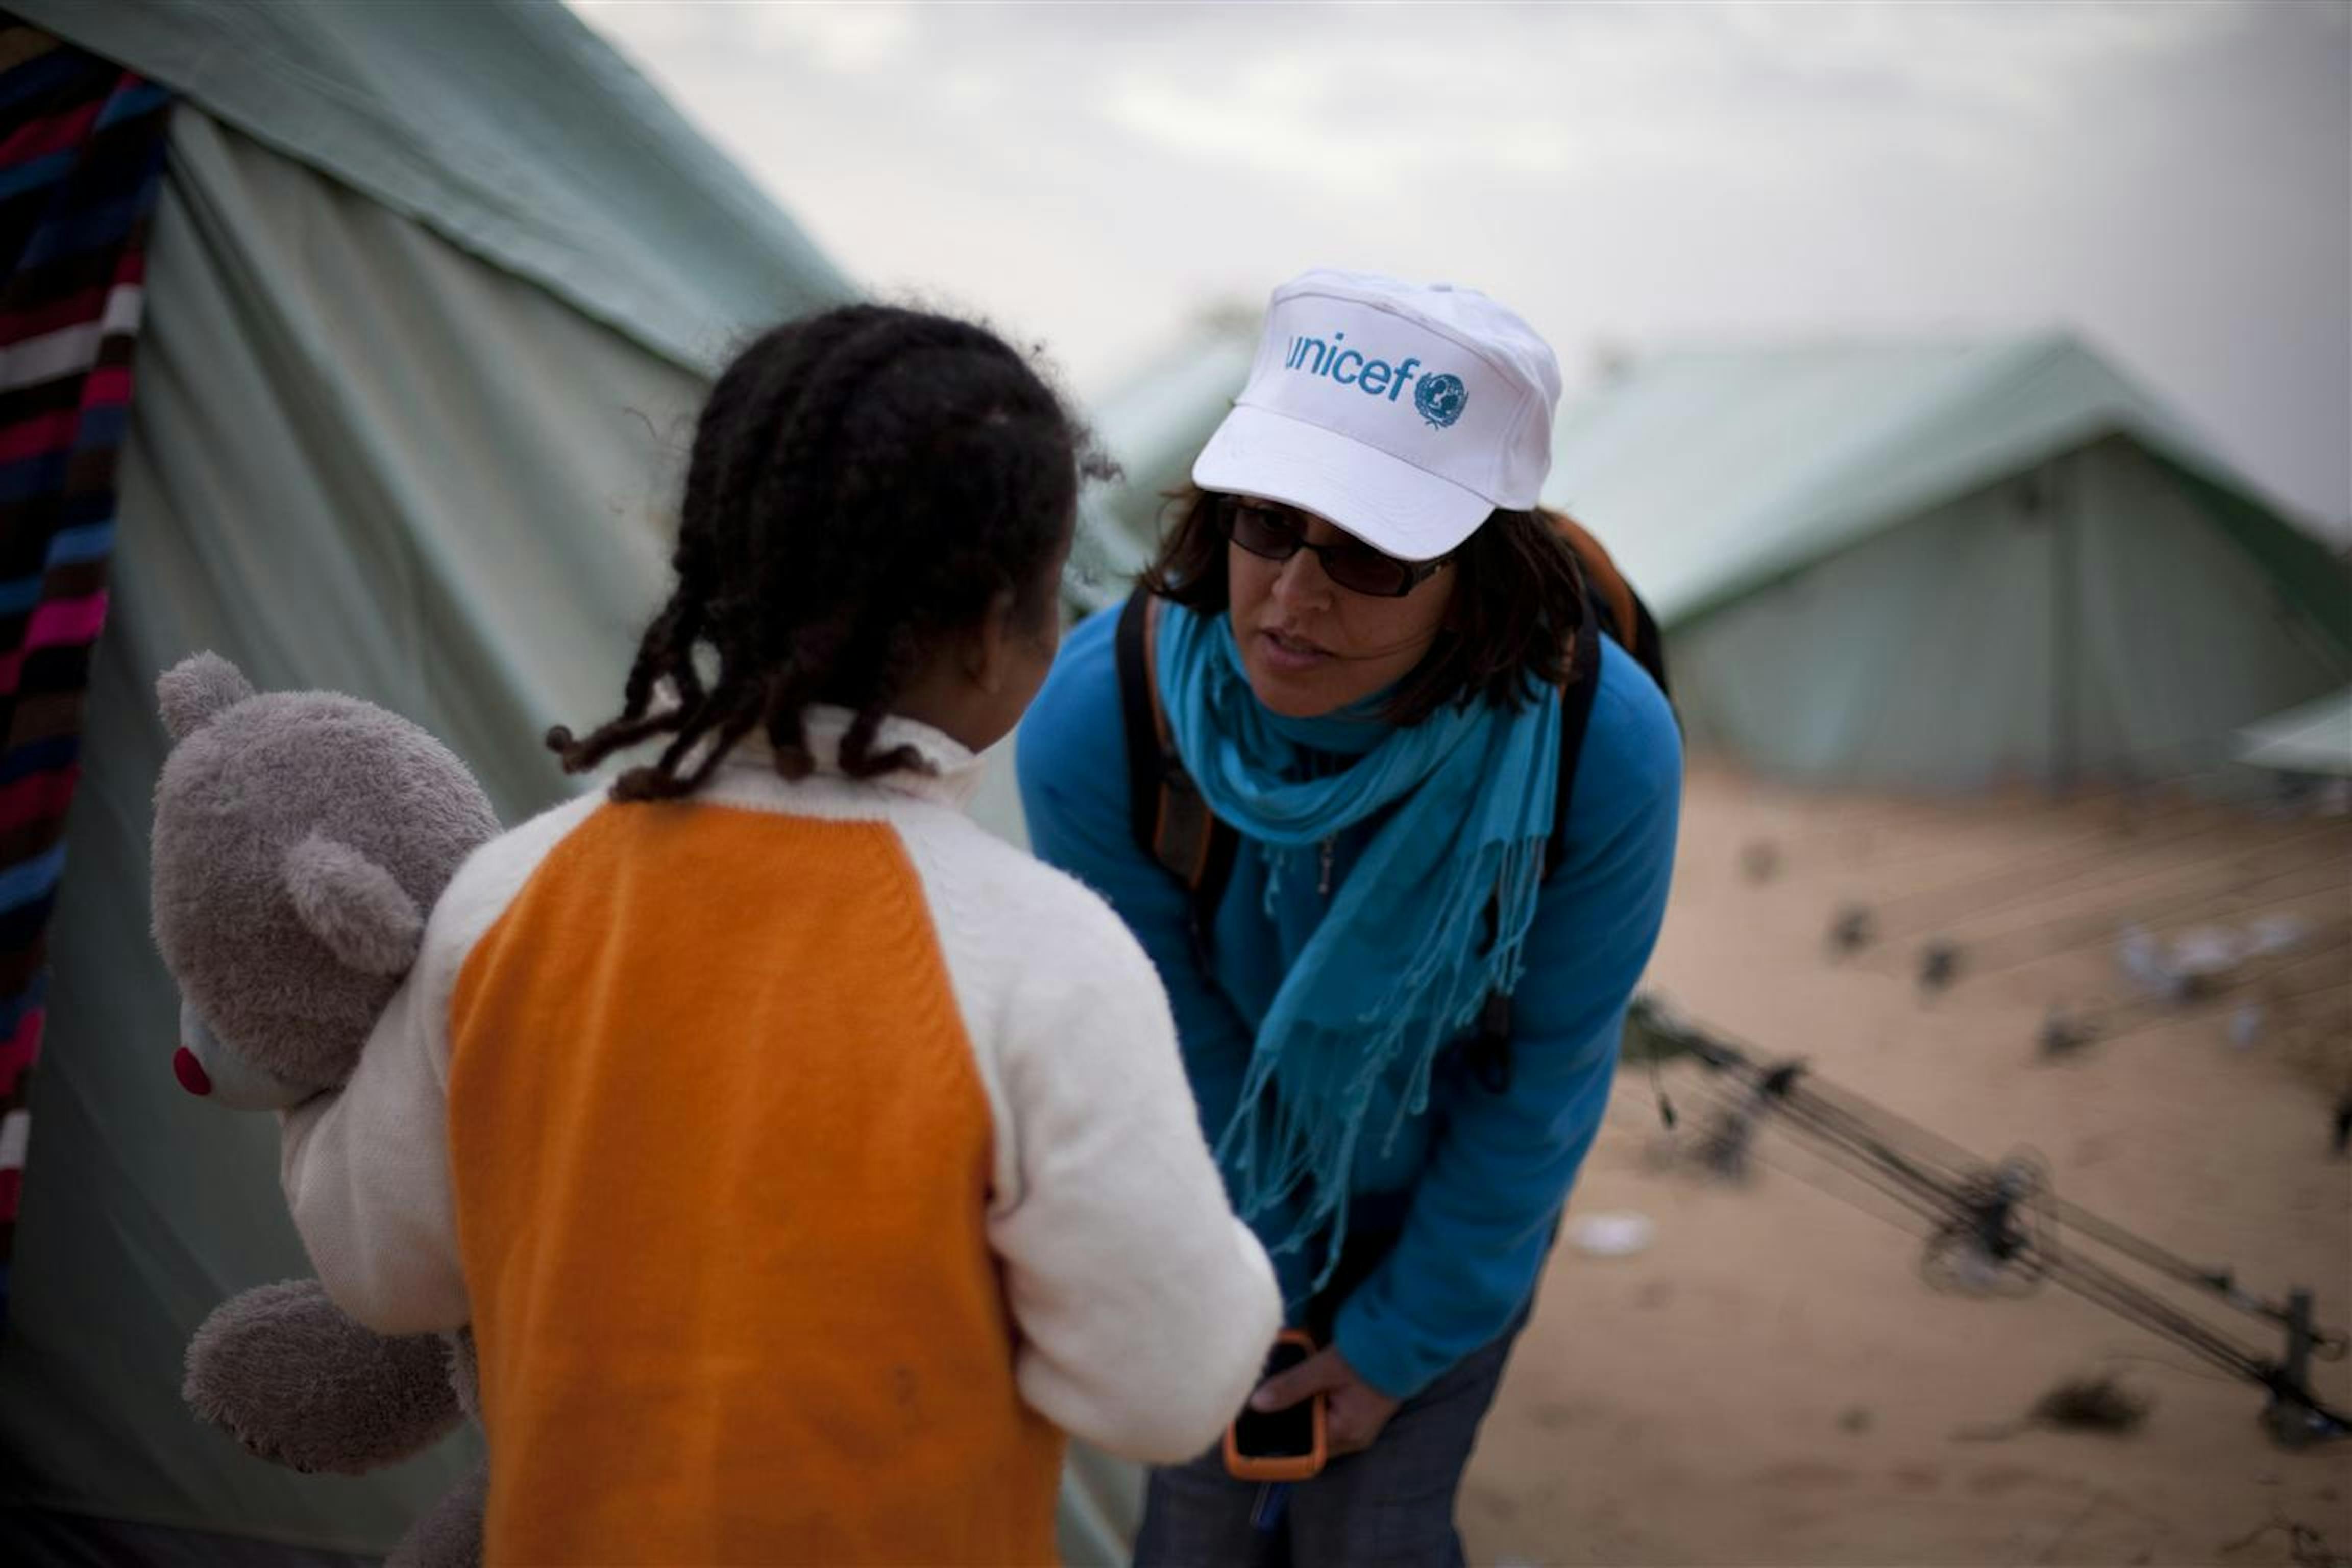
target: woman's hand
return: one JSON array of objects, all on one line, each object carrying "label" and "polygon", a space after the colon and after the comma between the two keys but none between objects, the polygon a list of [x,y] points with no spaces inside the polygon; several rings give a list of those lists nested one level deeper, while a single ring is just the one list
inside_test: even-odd
[{"label": "woman's hand", "polygon": [[1362,1381],[1335,1347],[1320,1351],[1298,1365],[1264,1382],[1248,1402],[1252,1410],[1265,1414],[1287,1408],[1319,1393],[1327,1395],[1327,1446],[1332,1458],[1369,1448],[1402,1403],[1381,1394]]}]

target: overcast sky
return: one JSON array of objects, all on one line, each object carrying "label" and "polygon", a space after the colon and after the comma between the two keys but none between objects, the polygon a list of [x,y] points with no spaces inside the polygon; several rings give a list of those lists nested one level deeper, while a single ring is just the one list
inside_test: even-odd
[{"label": "overcast sky", "polygon": [[1475,284],[1525,313],[1559,350],[1573,393],[1604,347],[2074,330],[2168,399],[2245,473],[2345,535],[2352,531],[2352,0],[1693,5],[696,5],[669,0],[572,0],[863,284],[983,313],[1007,331],[1043,341],[1084,396],[1116,388],[1221,300],[1259,302],[1276,281],[1316,264]]}]

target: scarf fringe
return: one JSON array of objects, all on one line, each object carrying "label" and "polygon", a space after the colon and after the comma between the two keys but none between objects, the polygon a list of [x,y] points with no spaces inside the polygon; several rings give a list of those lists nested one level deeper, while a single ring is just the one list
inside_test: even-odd
[{"label": "scarf fringe", "polygon": [[[1288,1041],[1254,1052],[1235,1115],[1219,1140],[1215,1156],[1234,1177],[1241,1217],[1253,1221],[1305,1199],[1286,1230],[1269,1247],[1276,1251],[1298,1251],[1318,1239],[1328,1241],[1313,1289],[1321,1289],[1336,1268],[1346,1226],[1352,1171],[1371,1101],[1395,1068],[1405,1068],[1404,1089],[1381,1138],[1381,1152],[1390,1153],[1408,1121],[1426,1111],[1436,1061],[1445,1047],[1475,1021],[1490,995],[1513,989],[1523,971],[1524,941],[1539,880],[1544,840],[1507,844],[1478,858],[1496,865],[1495,879],[1457,880],[1417,959],[1357,1021],[1367,1032],[1348,1040],[1300,1023]],[[1284,1066],[1325,1053],[1351,1059],[1352,1068],[1334,1097],[1301,1103],[1283,1092]],[[1508,934],[1477,962],[1449,967],[1443,958],[1472,949],[1489,899],[1496,900],[1498,931]]]}]

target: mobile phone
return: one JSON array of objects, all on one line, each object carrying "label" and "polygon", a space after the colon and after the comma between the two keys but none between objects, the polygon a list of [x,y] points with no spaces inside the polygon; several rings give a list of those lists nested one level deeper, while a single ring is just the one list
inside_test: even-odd
[{"label": "mobile phone", "polygon": [[[1223,1448],[1228,1473],[1242,1480],[1292,1481],[1309,1479],[1320,1472],[1327,1459],[1327,1399],[1318,1394],[1282,1411],[1263,1413],[1244,1408],[1227,1429]],[[1314,1340],[1301,1330],[1284,1330],[1266,1357],[1261,1382],[1297,1366],[1317,1352]]]}]

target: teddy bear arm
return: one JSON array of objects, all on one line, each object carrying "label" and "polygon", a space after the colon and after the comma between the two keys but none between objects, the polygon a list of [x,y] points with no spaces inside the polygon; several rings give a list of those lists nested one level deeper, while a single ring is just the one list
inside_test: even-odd
[{"label": "teddy bear arm", "polygon": [[197,1415],[226,1430],[253,1454],[300,1471],[362,1474],[426,1449],[454,1430],[464,1415],[452,1381],[448,1341],[436,1334],[389,1337],[367,1330],[336,1308],[315,1279],[257,1287],[225,1301],[201,1325],[188,1346],[184,1397]]}]

